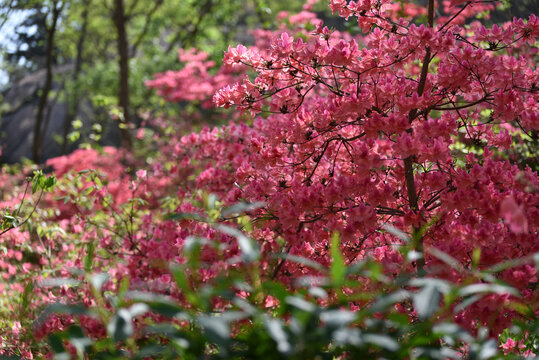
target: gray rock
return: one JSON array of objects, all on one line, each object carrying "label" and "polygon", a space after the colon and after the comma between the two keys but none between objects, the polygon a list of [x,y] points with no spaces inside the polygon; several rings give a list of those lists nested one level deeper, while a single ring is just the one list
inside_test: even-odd
[{"label": "gray rock", "polygon": [[[24,158],[32,159],[33,149],[34,129],[39,101],[39,92],[45,81],[46,71],[42,69],[35,72],[24,78],[2,94],[3,98],[2,105],[3,110],[0,117],[0,145],[2,152],[0,163],[14,163],[19,162]],[[47,125],[42,145],[42,152],[41,161],[44,162],[50,158],[62,155],[62,145],[55,138],[63,138],[65,118],[68,110],[67,105],[64,101],[56,99],[54,93],[62,90],[61,84],[54,80],[46,113],[50,110],[50,119]],[[81,132],[89,133],[94,120],[100,111],[93,108],[89,100],[82,100],[76,117],[84,123]],[[103,124],[105,133],[101,142],[110,145],[118,145],[117,128],[111,124]],[[74,67],[70,64],[55,67],[53,72],[56,76],[68,73]],[[78,142],[68,145],[67,151],[68,153],[78,148]]]}]

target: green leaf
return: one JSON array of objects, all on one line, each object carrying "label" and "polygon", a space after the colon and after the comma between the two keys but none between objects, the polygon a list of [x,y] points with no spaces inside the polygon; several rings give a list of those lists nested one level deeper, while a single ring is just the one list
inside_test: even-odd
[{"label": "green leaf", "polygon": [[166,296],[157,294],[134,291],[130,291],[125,294],[125,298],[135,301],[147,304],[151,310],[159,314],[169,317],[173,317],[184,313],[182,308],[177,305],[174,300]]},{"label": "green leaf", "polygon": [[409,262],[413,262],[424,258],[424,256],[423,252],[415,251],[416,250],[411,250],[406,253],[406,258]]},{"label": "green leaf", "polygon": [[408,242],[410,239],[409,235],[405,233],[399,229],[391,225],[387,224],[385,224],[384,226],[383,224],[383,229],[395,236],[399,239],[403,241]]},{"label": "green leaf", "polygon": [[243,259],[247,262],[251,262],[256,260],[260,257],[258,245],[246,236],[240,231],[232,227],[220,224],[214,227],[219,231],[225,234],[235,237],[238,243]]},{"label": "green leaf", "polygon": [[477,358],[481,360],[484,359],[490,359],[494,357],[498,352],[498,346],[497,342],[493,339],[490,339],[489,341],[483,342],[479,351]]},{"label": "green leaf", "polygon": [[80,138],[80,132],[78,131],[73,131],[68,134],[68,139],[69,137],[70,142],[74,143],[75,142]]},{"label": "green leaf", "polygon": [[283,322],[279,319],[273,319],[268,317],[264,317],[264,324],[271,338],[276,342],[278,351],[283,354],[288,354],[292,350],[292,346],[288,340],[288,336],[284,329]]},{"label": "green leaf", "polygon": [[136,303],[131,306],[130,306],[128,310],[132,317],[136,317],[137,316],[142,315],[150,311],[150,307],[146,304],[142,303]]},{"label": "green leaf", "polygon": [[67,353],[63,345],[63,343],[62,339],[58,334],[54,333],[48,335],[48,342],[51,348],[55,354]]},{"label": "green leaf", "polygon": [[94,180],[94,182],[98,188],[102,188],[103,186],[103,184],[101,180],[97,175],[93,180]]},{"label": "green leaf", "polygon": [[441,293],[446,294],[452,290],[453,286],[451,283],[445,280],[434,278],[414,278],[409,281],[409,285],[416,287],[423,287],[432,286],[438,289]]},{"label": "green leaf", "polygon": [[216,194],[210,193],[206,198],[206,209],[209,210],[216,209],[217,204],[219,199],[218,198]]},{"label": "green leaf", "polygon": [[68,304],[54,303],[56,304],[51,304],[45,307],[45,308],[41,313],[36,321],[37,326],[39,326],[47,320],[49,316],[55,314],[78,315],[85,315],[94,316],[94,313],[87,309],[83,306],[78,304]]},{"label": "green leaf", "polygon": [[277,254],[273,256],[276,258],[285,259],[288,261],[293,262],[318,271],[323,272],[325,269],[321,264],[317,263],[317,262],[307,258],[289,254],[283,253],[285,254]]},{"label": "green leaf", "polygon": [[462,357],[461,353],[447,347],[443,347],[439,349],[427,348],[418,347],[414,349],[414,358],[419,359],[423,358],[426,359],[437,359],[441,360],[452,359],[459,359]]},{"label": "green leaf", "polygon": [[309,286],[308,293],[311,295],[320,299],[327,299],[328,295],[328,294],[323,288],[316,286],[311,286],[310,288]]},{"label": "green leaf", "polygon": [[335,328],[344,327],[355,321],[358,315],[354,312],[346,310],[325,310],[320,315],[320,320],[324,322],[327,326],[331,328]]},{"label": "green leaf", "polygon": [[129,276],[125,276],[123,277],[122,277],[118,284],[118,290],[117,292],[120,299],[123,299],[124,296],[127,291],[129,291],[129,288],[130,280]]},{"label": "green leaf", "polygon": [[12,222],[12,221],[16,220],[16,218],[10,215],[6,214],[4,214],[3,217],[4,221]]},{"label": "green leaf", "polygon": [[182,318],[188,317],[184,312],[182,308],[177,305],[164,302],[158,302],[156,301],[148,303],[151,310],[161,315],[169,317],[178,317],[181,315]]},{"label": "green leaf", "polygon": [[351,345],[355,347],[362,346],[364,343],[362,336],[362,334],[360,330],[356,328],[342,327],[334,331],[332,335],[333,339],[337,345]]},{"label": "green leaf", "polygon": [[43,180],[45,176],[43,174],[41,170],[37,171],[34,171],[34,176],[32,180],[32,194],[34,194],[38,189],[42,188],[42,186]]},{"label": "green leaf", "polygon": [[66,334],[67,338],[72,345],[76,348],[78,353],[83,354],[91,346],[93,342],[90,338],[86,337],[81,327],[76,325],[73,325],[68,329]]},{"label": "green leaf", "polygon": [[93,266],[93,262],[95,255],[95,245],[94,243],[91,239],[87,244],[87,254],[84,259],[84,269],[87,273],[91,272]]},{"label": "green leaf", "polygon": [[22,308],[26,311],[29,307],[32,299],[32,295],[34,295],[34,283],[32,282],[28,282],[25,286],[22,299]]},{"label": "green leaf", "polygon": [[265,206],[265,202],[260,202],[248,203],[240,202],[234,204],[228,208],[222,211],[221,214],[223,217],[227,217],[233,215],[239,214],[252,211],[261,208]]},{"label": "green leaf", "polygon": [[340,286],[344,283],[346,275],[346,267],[344,258],[340,250],[340,237],[338,233],[334,232],[331,237],[330,253],[332,260],[330,270],[330,275],[333,282],[334,286]]},{"label": "green leaf", "polygon": [[397,326],[409,326],[410,322],[410,318],[406,314],[400,313],[390,313],[392,314],[388,314],[386,318],[392,323]]},{"label": "green leaf", "polygon": [[437,335],[441,337],[448,335],[452,337],[456,338],[462,341],[470,343],[473,341],[473,338],[468,332],[458,325],[453,323],[441,323],[436,325],[432,327],[433,334]]},{"label": "green leaf", "polygon": [[183,250],[188,253],[192,253],[198,251],[201,246],[211,244],[211,241],[208,239],[203,237],[193,236],[189,236],[185,239],[184,243]]},{"label": "green leaf", "polygon": [[391,352],[395,352],[399,350],[400,347],[397,341],[391,337],[387,335],[375,334],[364,334],[362,338],[366,342],[387,350]]},{"label": "green leaf", "polygon": [[478,247],[473,249],[472,258],[472,268],[476,270],[480,262],[481,254],[481,248]]},{"label": "green leaf", "polygon": [[188,220],[205,221],[206,219],[202,216],[200,214],[194,213],[187,213],[181,212],[183,213],[171,213],[164,216],[164,220],[178,221],[183,220]]},{"label": "green leaf", "polygon": [[237,297],[232,300],[232,303],[240,309],[246,314],[252,316],[254,316],[258,313],[258,309],[247,301],[241,298]]},{"label": "green leaf", "polygon": [[371,307],[370,310],[374,312],[384,311],[391,307],[395,304],[407,300],[410,296],[410,292],[405,290],[399,290],[395,292],[385,296],[380,297]]},{"label": "green leaf", "polygon": [[483,294],[476,294],[465,299],[460,303],[453,309],[454,314],[457,314],[483,297]]},{"label": "green leaf", "polygon": [[70,286],[78,286],[80,283],[80,281],[76,279],[70,278],[45,278],[43,279],[38,281],[37,284],[38,287],[60,287],[65,285]]},{"label": "green leaf", "polygon": [[298,296],[287,296],[285,300],[286,303],[295,308],[309,313],[313,313],[317,309],[316,305],[310,302],[309,302]]},{"label": "green leaf", "polygon": [[444,252],[433,247],[428,250],[429,255],[433,256],[438,259],[445,263],[460,273],[464,273],[465,271],[461,263],[457,260],[448,254]]},{"label": "green leaf", "polygon": [[47,306],[44,311],[49,314],[58,314],[79,315],[91,315],[92,313],[82,305],[76,304],[69,305],[67,304],[55,303],[57,304],[52,304]]},{"label": "green leaf", "polygon": [[90,281],[94,289],[99,292],[101,291],[103,285],[110,279],[110,275],[107,273],[100,273],[93,275],[90,277]]},{"label": "green leaf", "polygon": [[462,296],[474,295],[480,293],[487,293],[506,294],[510,294],[520,298],[520,293],[514,288],[509,286],[497,284],[491,284],[479,283],[470,285],[464,287],[459,290],[459,295]]},{"label": "green leaf", "polygon": [[236,311],[228,310],[230,311],[226,311],[219,314],[219,317],[228,323],[231,323],[246,319],[249,315],[245,312],[241,311]]},{"label": "green leaf", "polygon": [[49,191],[53,190],[57,182],[57,180],[54,174],[53,174],[46,178],[46,179],[44,182],[43,187],[45,191]]},{"label": "green leaf", "polygon": [[229,325],[222,317],[216,316],[200,315],[197,319],[198,323],[202,328],[209,341],[221,347],[223,351],[225,351],[230,339],[230,329]]},{"label": "green leaf", "polygon": [[159,323],[155,324],[149,325],[143,329],[144,334],[162,335],[166,337],[170,337],[178,335],[179,333],[178,329],[173,325],[169,323]]},{"label": "green leaf", "polygon": [[277,281],[264,281],[263,283],[263,287],[267,294],[273,296],[279,300],[280,302],[284,302],[286,298],[289,294],[288,290],[281,282]]},{"label": "green leaf", "polygon": [[299,277],[294,281],[294,285],[298,287],[304,287],[309,288],[314,285],[319,286],[328,286],[332,285],[332,283],[329,278],[325,277],[315,276],[306,275],[308,276],[303,276]]},{"label": "green leaf", "polygon": [[73,129],[78,129],[82,128],[83,124],[81,120],[80,119],[76,119],[72,121],[72,125]]},{"label": "green leaf", "polygon": [[70,197],[68,196],[61,196],[63,197],[59,197],[54,200],[59,201],[63,201],[64,204],[66,204],[70,201]]},{"label": "green leaf", "polygon": [[189,281],[185,272],[184,267],[180,266],[173,265],[170,269],[176,283],[183,293],[187,300],[193,307],[197,308],[199,305],[199,298],[197,294],[193,292]]},{"label": "green leaf", "polygon": [[486,273],[497,273],[505,270],[523,265],[529,263],[534,260],[535,260],[539,271],[539,253],[535,253],[525,257],[514,259],[509,260],[493,265],[486,269]]},{"label": "green leaf", "polygon": [[107,331],[112,338],[116,341],[122,341],[133,335],[134,331],[131,314],[127,309],[121,308],[113,317],[107,325]]},{"label": "green leaf", "polygon": [[[139,349],[134,359],[154,359],[157,357],[156,356],[161,355],[166,352],[167,348],[168,347],[156,344],[149,344],[151,345],[144,346]],[[169,358],[167,357],[158,357],[156,358]]]},{"label": "green leaf", "polygon": [[418,293],[414,294],[413,299],[414,307],[420,319],[424,320],[429,318],[438,310],[441,298],[441,294],[437,287],[431,284],[423,287]]},{"label": "green leaf", "polygon": [[171,265],[170,267],[170,271],[171,271],[174,279],[179,288],[183,291],[181,292],[191,291],[190,285],[185,272],[185,268],[180,266],[175,265]]}]

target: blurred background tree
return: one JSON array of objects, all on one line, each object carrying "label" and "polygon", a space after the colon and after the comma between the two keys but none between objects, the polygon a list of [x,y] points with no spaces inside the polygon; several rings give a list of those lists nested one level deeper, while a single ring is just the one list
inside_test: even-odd
[{"label": "blurred background tree", "polygon": [[[25,135],[33,137],[31,154],[32,160],[38,163],[59,153],[66,153],[73,149],[72,142],[93,140],[101,143],[114,142],[127,148],[131,147],[131,130],[139,124],[141,111],[157,111],[164,103],[144,87],[144,81],[150,79],[155,73],[178,67],[177,49],[195,47],[209,53],[213,60],[220,61],[224,49],[237,41],[236,36],[241,34],[241,41],[245,42],[246,28],[256,26],[271,27],[275,22],[275,16],[281,10],[300,11],[304,1],[292,0],[285,4],[276,0],[192,0],[186,1],[156,0],[0,0],[0,26],[14,17],[22,19],[15,25],[15,30],[9,41],[1,44],[6,82],[3,89],[5,94],[17,87],[29,75],[45,71],[38,79],[35,91],[20,101],[4,104],[4,118],[16,116],[21,105],[29,105],[35,113],[33,131]],[[51,141],[53,136],[56,140],[56,153],[50,151],[51,147],[44,144]],[[55,105],[64,108],[59,119],[54,110]],[[11,138],[24,135],[5,133],[4,137]],[[108,140],[101,139],[102,132],[109,132]],[[111,116],[116,119],[116,125],[110,121]],[[43,156],[42,151],[44,147],[49,151]],[[176,111],[168,106],[168,111]]]}]

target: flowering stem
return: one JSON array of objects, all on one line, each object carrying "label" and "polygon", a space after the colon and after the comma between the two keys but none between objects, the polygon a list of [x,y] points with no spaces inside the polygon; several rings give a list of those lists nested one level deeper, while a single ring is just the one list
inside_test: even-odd
[{"label": "flowering stem", "polygon": [[[413,169],[414,155],[409,155],[404,161],[405,178],[409,203],[411,209],[415,212],[419,211],[418,199]],[[418,96],[422,96],[425,89],[427,75],[431,58],[431,49],[427,45],[422,67],[417,92]],[[423,252],[423,238],[420,226],[413,226],[412,239],[412,244],[415,250],[419,252]],[[434,23],[434,0],[429,0],[428,9],[428,23],[429,27],[433,27]],[[417,260],[417,272],[422,274],[425,263],[424,258]],[[411,124],[418,114],[418,108],[411,110],[409,114],[409,121]]]},{"label": "flowering stem", "polygon": [[429,0],[428,9],[428,23],[429,27],[433,27],[434,23],[434,0]]}]

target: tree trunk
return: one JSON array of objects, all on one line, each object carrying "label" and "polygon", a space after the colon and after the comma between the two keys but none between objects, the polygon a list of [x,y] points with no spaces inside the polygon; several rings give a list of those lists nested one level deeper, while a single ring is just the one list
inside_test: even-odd
[{"label": "tree trunk", "polygon": [[119,120],[119,127],[122,146],[127,149],[131,149],[132,145],[131,137],[128,128],[130,121],[130,109],[129,86],[129,52],[126,25],[127,21],[127,17],[125,13],[124,0],[115,0],[113,18],[117,33],[117,46],[119,58],[119,68],[120,72],[118,97],[119,105],[122,112],[122,116]]},{"label": "tree trunk", "polygon": [[[404,159],[405,180],[406,184],[410,208],[416,213],[419,211],[419,201],[416,188],[413,167],[415,156],[411,155]],[[425,89],[427,75],[431,58],[431,49],[427,46],[423,62],[417,90],[417,95],[422,96]],[[421,226],[414,226],[412,234],[412,244],[415,250],[419,252],[424,252],[423,239],[423,231]],[[428,5],[428,26],[433,28],[434,22],[434,0],[429,0]],[[420,274],[424,273],[425,259],[424,257],[417,261],[417,272]],[[409,114],[409,121],[411,124],[418,115],[418,108],[411,110]]]},{"label": "tree trunk", "polygon": [[80,90],[77,82],[82,68],[84,45],[87,33],[88,17],[88,12],[90,4],[90,0],[84,0],[84,9],[82,15],[82,24],[80,36],[77,43],[77,51],[74,70],[72,80],[74,85],[70,99],[68,102],[66,115],[64,121],[64,128],[62,148],[62,154],[66,154],[67,152],[68,135],[71,129],[71,125],[75,118],[79,108],[80,94]]},{"label": "tree trunk", "polygon": [[59,2],[53,1],[52,20],[51,24],[47,31],[46,60],[46,76],[44,86],[43,86],[37,112],[36,120],[34,129],[33,150],[33,158],[34,162],[39,164],[41,160],[41,151],[42,143],[41,139],[44,139],[44,135],[42,136],[41,132],[47,130],[42,128],[43,120],[48,99],[48,96],[52,87],[52,69],[54,54],[54,38],[58,22],[64,3],[65,2]]}]

